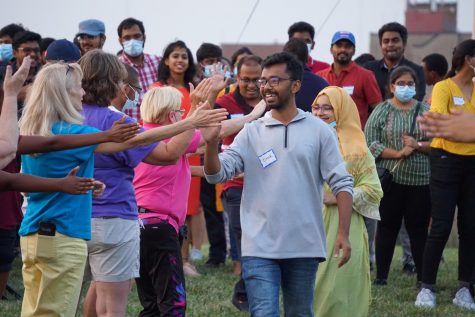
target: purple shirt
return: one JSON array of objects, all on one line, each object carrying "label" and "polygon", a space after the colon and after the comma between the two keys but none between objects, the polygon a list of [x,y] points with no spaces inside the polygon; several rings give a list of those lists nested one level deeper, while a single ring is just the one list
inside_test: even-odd
[{"label": "purple shirt", "polygon": [[[94,167],[94,178],[102,182],[106,185],[105,191],[99,198],[93,199],[92,218],[96,217],[113,216],[125,219],[138,219],[138,212],[134,188],[132,183],[134,176],[134,168],[155,148],[158,142],[151,145],[133,148],[125,151],[110,154],[95,154]],[[110,129],[114,122],[122,118],[124,114],[119,112],[113,111],[105,107],[94,105],[83,105],[83,113],[85,117],[85,124],[99,129],[104,131]],[[126,123],[136,122],[127,116]]]}]

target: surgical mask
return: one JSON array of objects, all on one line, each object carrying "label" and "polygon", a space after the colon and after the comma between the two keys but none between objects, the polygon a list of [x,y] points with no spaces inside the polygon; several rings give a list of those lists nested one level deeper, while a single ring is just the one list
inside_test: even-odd
[{"label": "surgical mask", "polygon": [[212,72],[214,65],[205,65],[203,69],[203,74],[205,78],[208,78],[212,76]]},{"label": "surgical mask", "polygon": [[238,70],[237,66],[235,66],[233,72],[235,76],[237,76]]},{"label": "surgical mask", "polygon": [[[203,68],[203,76],[206,78],[212,77],[214,75],[213,71],[215,71],[215,66],[214,64],[212,65],[204,65]],[[229,71],[224,71],[224,67],[219,68],[221,69],[216,69],[216,72],[218,72],[222,75],[227,78],[231,78],[232,76],[231,72]]]},{"label": "surgical mask", "polygon": [[400,101],[405,103],[410,101],[416,94],[416,91],[415,86],[409,86],[405,85],[407,86],[396,86],[396,88],[394,94],[396,98]]},{"label": "surgical mask", "polygon": [[143,48],[144,42],[139,40],[133,39],[131,39],[131,40],[123,42],[123,49],[126,54],[133,57],[137,57],[143,53]]},{"label": "surgical mask", "polygon": [[334,121],[327,124],[331,127],[331,128],[336,129],[337,124],[336,121]]},{"label": "surgical mask", "polygon": [[13,53],[12,44],[8,44],[5,43],[1,44],[0,45],[0,61],[5,62],[6,62],[10,61],[13,57]]},{"label": "surgical mask", "polygon": [[126,112],[124,111],[130,109],[134,109],[137,107],[139,100],[139,94],[138,92],[134,90],[135,94],[134,95],[134,100],[130,100],[127,95],[127,94],[124,93],[127,99],[123,107],[122,112]]},{"label": "surgical mask", "polygon": [[308,53],[310,54],[312,50],[312,43],[307,43],[306,46],[307,44]]}]

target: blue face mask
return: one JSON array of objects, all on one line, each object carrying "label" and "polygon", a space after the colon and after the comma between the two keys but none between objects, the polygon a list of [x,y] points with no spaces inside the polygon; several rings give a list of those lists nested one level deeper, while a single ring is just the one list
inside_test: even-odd
[{"label": "blue face mask", "polygon": [[212,76],[212,72],[214,65],[205,65],[203,69],[203,74],[205,78],[208,78]]},{"label": "blue face mask", "polygon": [[214,72],[217,72],[227,78],[231,78],[232,76],[231,72],[229,71],[224,71],[224,67],[219,68],[215,69],[215,65],[214,64],[212,65],[204,65],[203,68],[203,76],[206,78],[212,77],[214,74]]},{"label": "blue face mask", "polygon": [[143,53],[143,50],[144,42],[139,40],[133,39],[131,39],[131,40],[123,42],[123,49],[126,54],[133,57],[137,57]]},{"label": "blue face mask", "polygon": [[235,76],[237,76],[238,70],[237,66],[235,66],[233,72]]},{"label": "blue face mask", "polygon": [[2,62],[6,62],[10,61],[13,57],[13,53],[12,44],[7,44],[3,43],[5,44],[0,44],[0,61]]},{"label": "blue face mask", "polygon": [[337,124],[336,121],[334,121],[327,124],[332,128],[336,129]]},{"label": "blue face mask", "polygon": [[127,96],[126,94],[126,97],[127,99],[122,109],[122,112],[126,112],[124,111],[130,109],[134,109],[137,107],[139,100],[139,94],[137,91],[133,91],[135,92],[134,96],[134,100],[130,100]]},{"label": "blue face mask", "polygon": [[405,85],[407,86],[396,86],[396,88],[394,94],[396,98],[400,101],[404,103],[408,102],[416,95],[416,91],[415,86],[409,86]]}]

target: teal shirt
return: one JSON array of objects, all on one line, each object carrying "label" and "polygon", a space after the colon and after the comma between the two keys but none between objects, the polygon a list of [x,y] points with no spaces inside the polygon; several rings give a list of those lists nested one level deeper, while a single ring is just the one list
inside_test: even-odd
[{"label": "teal shirt", "polygon": [[[22,236],[38,232],[40,221],[53,221],[56,225],[56,230],[60,233],[67,236],[89,240],[91,236],[91,223],[92,193],[81,195],[73,195],[59,192],[47,193],[33,192],[28,194],[28,206],[18,234]],[[75,166],[81,166],[76,176],[91,178],[94,172],[94,151],[97,145],[93,145],[74,149],[51,152],[34,156],[30,155],[22,155],[22,173],[49,178],[64,178]],[[51,127],[53,135],[66,134],[83,134],[100,132],[100,130],[88,126],[58,122]]]},{"label": "teal shirt", "polygon": [[[417,104],[417,103],[408,111],[399,109],[392,105],[390,101],[388,99],[375,107],[368,120],[365,127],[365,135],[368,146],[376,161],[376,166],[392,170],[399,160],[395,159],[384,159],[379,157],[385,148],[390,148],[399,151],[404,147],[402,139],[403,134],[410,134],[411,127]],[[429,184],[430,168],[428,155],[414,150],[411,155],[402,161],[393,173],[393,182],[404,185],[420,186]],[[416,123],[413,135],[417,141],[426,141],[427,139]],[[421,103],[418,115],[429,110],[429,106],[425,103]]]}]

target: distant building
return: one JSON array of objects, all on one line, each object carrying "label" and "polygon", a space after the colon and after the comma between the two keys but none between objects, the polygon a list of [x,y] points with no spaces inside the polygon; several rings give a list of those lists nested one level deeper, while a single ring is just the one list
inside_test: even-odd
[{"label": "distant building", "polygon": [[[434,0],[428,1],[408,1],[405,16],[406,21],[405,25],[409,32],[408,41],[405,52],[405,57],[417,63],[421,62],[422,58],[431,53],[439,53],[443,55],[450,61],[452,56],[453,48],[462,41],[471,38],[471,33],[458,33],[456,28],[457,22],[457,1],[438,1]],[[382,58],[378,35],[377,33],[372,33],[370,39],[370,52],[378,59]]]},{"label": "distant building", "polygon": [[221,43],[221,47],[223,51],[223,56],[230,59],[233,53],[240,48],[244,46],[248,47],[254,54],[263,58],[275,53],[283,51],[284,44],[277,43],[273,44],[255,44],[245,43],[237,44]]}]

